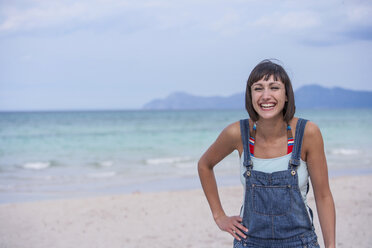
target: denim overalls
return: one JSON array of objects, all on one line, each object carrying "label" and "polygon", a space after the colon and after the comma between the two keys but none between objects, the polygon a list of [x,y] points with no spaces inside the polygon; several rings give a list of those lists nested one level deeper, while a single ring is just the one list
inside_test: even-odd
[{"label": "denim overalls", "polygon": [[248,140],[249,138],[249,121],[246,119],[240,121],[241,132],[244,151],[244,165],[247,169],[244,175],[246,182],[246,186],[243,217],[242,223],[248,230],[248,232],[241,231],[246,234],[247,238],[240,241],[234,239],[234,248],[267,248],[271,247],[280,248],[284,247],[291,248],[318,248],[317,237],[312,222],[309,217],[306,207],[302,198],[298,184],[297,168],[300,164],[301,148],[304,131],[307,120],[299,119],[296,126],[295,142],[287,170],[268,173],[253,170],[253,164],[250,155]]}]

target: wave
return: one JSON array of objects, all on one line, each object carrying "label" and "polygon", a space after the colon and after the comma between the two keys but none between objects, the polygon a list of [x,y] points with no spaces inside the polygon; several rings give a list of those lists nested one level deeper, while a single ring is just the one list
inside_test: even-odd
[{"label": "wave", "polygon": [[51,166],[51,162],[29,162],[24,164],[23,163],[22,168],[26,169],[37,170],[41,170],[49,168]]},{"label": "wave", "polygon": [[102,167],[106,168],[111,167],[114,165],[114,161],[109,160],[105,160],[103,161],[95,161],[86,163],[86,162],[83,161],[80,163],[85,164],[98,168],[102,168]]},{"label": "wave", "polygon": [[112,161],[101,161],[103,162],[99,162],[98,164],[103,167],[109,167],[113,166],[114,162]]},{"label": "wave", "polygon": [[151,165],[171,164],[180,163],[191,161],[191,158],[189,157],[167,157],[163,158],[151,158],[146,160],[145,163]]},{"label": "wave", "polygon": [[347,156],[360,154],[361,152],[360,150],[352,149],[347,149],[341,148],[339,149],[335,149],[330,151],[331,154],[334,155],[345,155]]}]

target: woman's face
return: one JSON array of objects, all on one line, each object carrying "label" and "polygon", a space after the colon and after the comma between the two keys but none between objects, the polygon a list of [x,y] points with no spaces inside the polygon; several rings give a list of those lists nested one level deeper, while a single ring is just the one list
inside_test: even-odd
[{"label": "woman's face", "polygon": [[252,103],[255,110],[259,116],[259,119],[263,118],[264,119],[270,119],[279,115],[283,116],[282,112],[286,101],[287,101],[285,86],[281,81],[275,81],[273,76],[269,76],[271,77],[266,81],[262,79],[252,84],[251,89],[251,93]]}]

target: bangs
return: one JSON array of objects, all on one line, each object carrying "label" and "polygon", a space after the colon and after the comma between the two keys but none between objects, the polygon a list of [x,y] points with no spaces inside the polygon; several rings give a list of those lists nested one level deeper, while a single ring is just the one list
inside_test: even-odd
[{"label": "bangs", "polygon": [[261,80],[268,81],[272,75],[275,81],[280,81],[284,83],[285,83],[285,75],[282,75],[281,70],[280,70],[278,65],[271,63],[273,64],[267,64],[263,66],[260,67],[262,68],[254,68],[257,70],[253,70],[248,81],[250,86],[254,83]]}]

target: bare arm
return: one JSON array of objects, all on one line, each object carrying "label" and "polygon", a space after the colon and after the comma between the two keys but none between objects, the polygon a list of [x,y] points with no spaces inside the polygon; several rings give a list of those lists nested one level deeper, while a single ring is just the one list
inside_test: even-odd
[{"label": "bare arm", "polygon": [[200,158],[198,165],[198,170],[201,183],[213,215],[214,220],[221,230],[228,232],[237,239],[240,240],[239,236],[246,237],[239,229],[246,231],[248,230],[240,224],[241,218],[238,216],[227,217],[223,209],[219,196],[215,176],[213,170],[214,166],[220,162],[224,158],[240,146],[241,146],[240,129],[239,121],[230,125],[223,130],[217,139]]},{"label": "bare arm", "polygon": [[326,248],[335,247],[335,208],[333,199],[329,185],[327,164],[324,149],[323,139],[319,129],[313,122],[309,122],[305,129],[304,146],[306,153],[306,159],[314,193],[318,215],[322,231],[324,242]]}]

